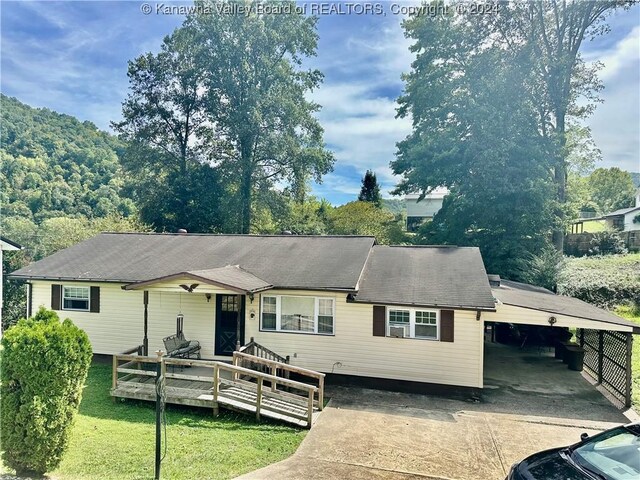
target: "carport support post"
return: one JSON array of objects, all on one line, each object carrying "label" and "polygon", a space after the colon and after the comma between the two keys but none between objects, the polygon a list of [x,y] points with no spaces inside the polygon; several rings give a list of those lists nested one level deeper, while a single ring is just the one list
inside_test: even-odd
[{"label": "carport support post", "polygon": [[598,384],[602,384],[603,380],[603,366],[604,344],[604,333],[602,330],[598,330],[598,373],[597,371],[598,377]]},{"label": "carport support post", "polygon": [[631,366],[632,359],[633,333],[626,333],[626,360],[625,371],[626,375],[625,384],[625,407],[630,408],[631,406],[632,384],[632,364]]}]

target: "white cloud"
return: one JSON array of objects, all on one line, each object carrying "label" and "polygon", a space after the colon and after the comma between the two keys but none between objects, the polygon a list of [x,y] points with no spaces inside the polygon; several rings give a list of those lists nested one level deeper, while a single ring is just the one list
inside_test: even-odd
[{"label": "white cloud", "polygon": [[623,169],[636,172],[640,171],[640,27],[636,26],[610,49],[589,52],[585,57],[588,61],[599,60],[604,64],[600,76],[604,83],[605,88],[601,95],[603,102],[586,122],[591,128],[594,140],[602,152],[603,162],[597,166],[610,167],[616,166]]},{"label": "white cloud", "polygon": [[372,169],[377,175],[384,196],[389,196],[389,192],[398,181],[389,168],[389,164],[394,158],[397,142],[403,139],[411,130],[411,122],[407,119],[396,119],[396,98],[402,91],[401,73],[409,71],[413,55],[408,51],[409,41],[404,38],[399,16],[385,22],[379,19],[371,23],[370,30],[364,29],[352,32],[341,45],[333,45],[334,51],[322,51],[316,66],[325,72],[325,82],[320,89],[312,94],[311,98],[323,107],[318,116],[325,130],[325,141],[334,152],[336,159],[336,172],[326,176],[322,186],[314,188],[316,192],[325,195],[331,191],[356,196],[360,188],[360,179],[353,171],[362,176],[367,169]]}]

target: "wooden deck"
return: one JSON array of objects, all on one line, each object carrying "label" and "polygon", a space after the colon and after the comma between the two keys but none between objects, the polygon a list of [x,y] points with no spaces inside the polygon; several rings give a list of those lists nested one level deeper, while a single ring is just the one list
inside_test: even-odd
[{"label": "wooden deck", "polygon": [[[294,367],[287,364],[242,353],[234,352],[233,365],[217,361],[148,357],[126,354],[113,356],[113,383],[110,395],[116,397],[152,401],[156,400],[156,370],[159,362],[165,381],[165,398],[167,403],[209,408],[217,415],[220,408],[252,414],[257,418],[266,417],[303,427],[310,428],[323,406],[324,374]],[[319,385],[294,381],[279,375],[288,375],[291,371],[314,378]],[[247,363],[271,371],[267,373],[239,366]]]}]

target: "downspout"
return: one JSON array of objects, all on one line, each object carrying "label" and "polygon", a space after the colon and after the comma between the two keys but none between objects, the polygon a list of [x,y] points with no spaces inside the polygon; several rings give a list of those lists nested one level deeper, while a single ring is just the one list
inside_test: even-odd
[{"label": "downspout", "polygon": [[143,356],[148,356],[149,352],[148,351],[148,307],[149,293],[146,289],[143,293],[144,313],[144,326],[143,349]]}]

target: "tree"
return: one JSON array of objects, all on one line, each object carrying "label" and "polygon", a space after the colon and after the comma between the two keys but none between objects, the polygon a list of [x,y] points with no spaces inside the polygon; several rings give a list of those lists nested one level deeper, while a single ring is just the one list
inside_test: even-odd
[{"label": "tree", "polygon": [[223,190],[224,181],[211,165],[211,140],[213,133],[206,111],[205,78],[207,73],[201,61],[194,56],[192,47],[197,41],[192,31],[183,27],[164,40],[159,54],[147,53],[130,62],[128,72],[130,92],[123,106],[123,120],[113,126],[127,146],[121,161],[131,180],[129,190],[140,206],[141,218],[158,230],[175,231],[179,228],[200,232],[219,231],[226,226],[221,216],[222,204],[229,193]]},{"label": "tree", "polygon": [[382,203],[382,199],[380,194],[380,190],[375,173],[371,170],[367,170],[362,180],[362,185],[358,200],[361,201],[371,202],[378,207],[380,207]]},{"label": "tree", "polygon": [[355,201],[335,208],[329,213],[329,233],[340,235],[364,235],[376,237],[377,242],[381,244],[398,244],[407,243],[408,239],[404,233],[401,219],[386,211],[379,209],[372,202]]},{"label": "tree", "polygon": [[420,192],[423,196],[436,186],[446,186],[451,191],[433,220],[421,228],[416,239],[417,243],[471,245],[480,247],[488,271],[512,278],[519,278],[528,259],[541,251],[551,230],[551,180],[549,175],[548,144],[539,133],[535,119],[535,106],[528,100],[524,86],[527,72],[513,68],[498,48],[478,49],[487,34],[483,25],[475,25],[476,19],[464,16],[445,15],[432,18],[417,15],[404,23],[406,35],[415,41],[411,48],[417,54],[410,73],[404,76],[406,93],[399,99],[399,116],[412,116],[413,132],[399,144],[396,158],[391,165],[394,172],[403,177],[394,193]]},{"label": "tree", "polygon": [[[314,115],[319,110],[319,105],[306,99],[307,93],[318,87],[323,79],[319,70],[305,70],[301,68],[304,60],[315,55],[317,45],[316,18],[297,13],[282,15],[259,15],[254,11],[246,15],[190,15],[182,28],[197,40],[188,47],[199,63],[206,66],[204,89],[206,93],[206,112],[213,129],[210,145],[213,149],[210,157],[232,183],[238,199],[241,224],[238,231],[245,234],[250,231],[254,191],[263,185],[285,180],[296,188],[310,176],[319,182],[322,175],[331,170],[334,160],[332,154],[325,150],[322,138],[323,130]],[[270,2],[266,4],[296,11],[295,2]],[[206,1],[198,1],[198,5],[212,5]],[[244,3],[228,2],[232,5]]]},{"label": "tree", "polygon": [[591,193],[591,199],[597,206],[599,214],[607,214],[619,209],[631,207],[634,205],[635,188],[630,174],[616,167],[608,168],[597,168],[588,178],[588,182]]},{"label": "tree", "polygon": [[515,64],[530,73],[527,83],[528,97],[538,109],[537,121],[541,134],[550,141],[550,152],[553,162],[553,176],[557,191],[556,196],[558,204],[556,211],[557,221],[553,231],[553,244],[560,253],[563,249],[565,225],[563,204],[566,200],[567,166],[567,126],[570,119],[584,118],[594,111],[598,91],[603,87],[597,76],[598,64],[587,65],[578,53],[583,41],[608,32],[606,17],[616,8],[629,6],[632,2],[625,0],[572,0],[560,2],[553,0],[525,0],[499,4],[498,13],[490,18],[487,40],[493,38],[499,49],[506,45]]}]

